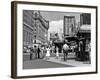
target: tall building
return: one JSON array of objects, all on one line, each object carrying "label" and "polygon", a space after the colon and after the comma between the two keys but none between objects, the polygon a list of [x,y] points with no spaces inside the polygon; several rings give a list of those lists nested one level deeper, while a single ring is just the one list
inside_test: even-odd
[{"label": "tall building", "polygon": [[33,10],[35,11],[31,10],[23,10],[23,45],[26,46],[33,46],[35,44],[43,44],[47,43],[48,39],[48,35],[49,21],[46,21],[42,16],[39,11],[35,10],[37,11]]},{"label": "tall building", "polygon": [[84,37],[86,40],[88,37],[89,41],[91,37],[91,14],[87,13],[84,13],[80,14],[80,26],[78,34],[79,37]]},{"label": "tall building", "polygon": [[33,36],[34,24],[33,13],[32,15],[33,12],[32,11],[24,10],[23,11],[23,45],[27,47],[30,46],[32,46],[33,42]]},{"label": "tall building", "polygon": [[35,22],[35,27],[33,36],[34,38],[34,44],[37,43],[43,44],[43,45],[48,43],[48,33],[49,25],[49,21],[45,20],[42,16],[39,11],[35,11],[34,10],[33,15]]},{"label": "tall building", "polygon": [[[90,60],[89,56],[90,56],[90,54],[87,54],[87,51],[89,49],[88,45],[91,43],[91,14],[88,13],[82,13],[82,14],[80,14],[80,26],[78,31],[78,33],[77,33],[78,39],[79,39],[78,44],[79,45],[79,51],[81,48],[82,47],[83,51],[82,52],[83,52],[83,54],[82,57],[79,57],[80,58],[80,60],[84,60],[85,61],[85,60]],[[83,46],[80,47],[80,42],[82,42],[83,43]],[[79,41],[81,41],[79,42]]]},{"label": "tall building", "polygon": [[75,16],[64,16],[64,35],[67,36],[74,36],[75,32],[75,27],[76,29],[75,24]]},{"label": "tall building", "polygon": [[80,15],[80,25],[90,25],[91,23],[91,14],[89,13],[83,13],[81,14]]}]

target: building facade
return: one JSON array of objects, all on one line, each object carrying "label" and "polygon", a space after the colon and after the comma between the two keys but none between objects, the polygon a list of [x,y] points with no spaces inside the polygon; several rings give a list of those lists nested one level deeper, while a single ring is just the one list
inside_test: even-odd
[{"label": "building facade", "polygon": [[32,11],[24,10],[23,11],[23,45],[27,47],[30,46],[34,45],[33,44],[33,35],[34,25],[34,21],[32,13],[34,13]]},{"label": "building facade", "polygon": [[41,15],[39,11],[27,10],[23,10],[23,45],[28,47],[29,46],[33,47],[35,43],[36,44],[42,44],[40,45],[47,43],[47,39],[48,35],[47,37],[49,25],[49,21],[46,21]]},{"label": "building facade", "polygon": [[83,37],[90,40],[91,36],[91,14],[87,13],[84,13],[80,14],[80,25],[78,33],[78,37],[82,37],[83,39]]},{"label": "building facade", "polygon": [[[80,14],[80,26],[78,31],[77,36],[79,40],[79,50],[81,53],[82,54],[79,58],[81,59],[79,60],[90,60],[90,53],[88,45],[91,43],[91,14],[87,13],[84,13]],[[82,45],[83,46],[80,46],[80,42]],[[81,52],[82,49],[84,51]]]},{"label": "building facade", "polygon": [[81,14],[80,15],[80,25],[90,25],[91,23],[91,14],[89,13],[83,13]]},{"label": "building facade", "polygon": [[32,43],[37,44],[38,44],[38,43],[43,45],[48,43],[48,33],[49,25],[49,21],[45,20],[42,16],[39,11],[35,11],[34,10],[33,15],[35,22],[35,29],[33,30],[35,30],[33,35],[34,37],[34,42]]},{"label": "building facade", "polygon": [[76,29],[75,24],[75,16],[64,16],[64,35],[67,36],[74,36],[75,32],[75,27]]}]

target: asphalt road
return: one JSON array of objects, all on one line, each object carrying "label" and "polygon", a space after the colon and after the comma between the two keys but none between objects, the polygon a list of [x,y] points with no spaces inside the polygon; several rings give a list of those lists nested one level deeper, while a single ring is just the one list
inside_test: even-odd
[{"label": "asphalt road", "polygon": [[24,61],[23,64],[23,69],[33,69],[46,68],[54,68],[67,67],[73,67],[70,65],[66,65],[58,63],[46,61],[42,59],[35,59],[37,60],[32,60]]}]

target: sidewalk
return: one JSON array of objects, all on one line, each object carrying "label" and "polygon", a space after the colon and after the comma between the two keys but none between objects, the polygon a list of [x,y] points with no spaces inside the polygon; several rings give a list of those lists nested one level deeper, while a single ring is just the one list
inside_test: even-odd
[{"label": "sidewalk", "polygon": [[57,63],[68,65],[74,66],[75,67],[79,67],[90,66],[92,64],[88,64],[85,60],[85,62],[79,61],[74,60],[76,59],[69,59],[66,61],[63,60],[63,57],[59,57],[58,59],[55,57],[50,57],[48,60],[44,59],[44,60]]}]

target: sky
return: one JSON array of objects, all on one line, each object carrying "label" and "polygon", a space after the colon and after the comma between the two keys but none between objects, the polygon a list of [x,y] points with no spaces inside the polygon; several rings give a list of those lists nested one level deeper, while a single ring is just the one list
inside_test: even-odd
[{"label": "sky", "polygon": [[50,33],[60,33],[58,34],[60,39],[62,36],[61,34],[63,34],[63,29],[64,23],[63,25],[64,21],[64,16],[75,16],[75,18],[76,22],[80,22],[80,14],[82,13],[68,12],[62,12],[48,11],[40,11],[40,13],[45,20],[49,21],[49,25],[48,34],[48,41],[50,37]]},{"label": "sky", "polygon": [[75,13],[71,12],[61,12],[47,11],[40,11],[41,14],[43,18],[49,21],[49,28],[48,32],[59,32],[63,33],[63,25],[64,21],[63,23],[64,17],[65,16],[75,16],[76,22],[80,22],[80,14],[82,13],[77,13],[73,12]]}]

